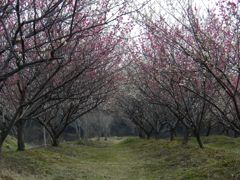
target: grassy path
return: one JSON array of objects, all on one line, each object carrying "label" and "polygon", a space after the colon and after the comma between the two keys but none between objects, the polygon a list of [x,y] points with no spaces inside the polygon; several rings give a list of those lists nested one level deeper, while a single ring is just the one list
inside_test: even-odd
[{"label": "grassy path", "polygon": [[114,179],[132,180],[179,179],[185,180],[186,179],[238,179],[240,172],[240,157],[239,159],[240,140],[226,137],[211,137],[203,140],[207,147],[203,150],[199,149],[193,139],[188,146],[182,147],[179,140],[171,142],[167,140],[143,140],[135,138],[128,138],[112,139],[108,141],[97,141],[66,143],[57,148],[46,148],[30,149],[25,152],[5,152],[0,162],[0,178],[8,180],[17,179],[32,180],[36,179],[57,180],[79,180],[84,179],[89,180]]}]

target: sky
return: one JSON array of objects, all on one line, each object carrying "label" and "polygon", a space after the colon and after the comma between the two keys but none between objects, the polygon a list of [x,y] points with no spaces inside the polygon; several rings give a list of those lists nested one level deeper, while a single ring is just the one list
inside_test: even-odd
[{"label": "sky", "polygon": [[[164,15],[169,22],[173,19],[171,15],[168,14],[170,13],[174,13],[175,15],[180,14],[181,8],[182,10],[180,3],[183,4],[184,4],[189,1],[192,1],[194,5],[196,5],[197,8],[203,16],[204,16],[209,8],[211,9],[216,4],[218,0],[147,0],[149,1],[147,5],[142,9],[141,8],[141,13],[147,14],[147,15],[151,16],[152,13],[157,18],[158,18],[160,13],[161,14]],[[139,37],[137,36],[141,33],[140,30],[140,26],[136,25],[133,29],[131,35],[132,33],[132,37]],[[136,6],[137,6],[147,1],[145,0],[137,0],[136,2]]]}]

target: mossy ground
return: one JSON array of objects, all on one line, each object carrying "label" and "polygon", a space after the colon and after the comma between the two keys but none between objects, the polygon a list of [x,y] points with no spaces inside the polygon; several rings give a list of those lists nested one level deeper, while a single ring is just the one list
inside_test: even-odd
[{"label": "mossy ground", "polygon": [[180,139],[175,140],[171,142],[168,140],[155,140],[153,139],[147,140],[135,138],[112,138],[108,141],[100,140],[102,141],[93,140],[86,142],[85,141],[64,143],[59,147],[49,147],[45,148],[29,149],[24,152],[7,151],[2,154],[0,166],[0,177],[7,180],[16,179],[37,179],[70,180],[85,179],[89,180],[102,179],[150,180],[161,179],[183,180],[188,179],[211,179],[221,180],[240,179],[240,138],[233,138],[222,136],[213,136],[203,139],[206,149],[199,149],[193,138],[187,146],[182,146]]}]

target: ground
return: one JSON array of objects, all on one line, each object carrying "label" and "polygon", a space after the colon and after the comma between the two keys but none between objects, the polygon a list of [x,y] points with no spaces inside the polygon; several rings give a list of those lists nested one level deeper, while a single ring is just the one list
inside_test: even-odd
[{"label": "ground", "polygon": [[166,180],[204,179],[214,179],[219,180],[224,179],[240,179],[240,138],[233,138],[221,136],[213,136],[203,139],[206,149],[199,149],[194,139],[191,139],[189,146],[182,146],[180,139],[175,140],[171,142],[167,139],[163,140],[146,140],[133,137],[123,138],[111,138],[107,141],[102,140],[97,142],[97,140],[62,143],[60,147],[53,147],[29,149],[24,152],[19,152],[11,151],[11,146],[15,147],[12,139],[10,139],[11,142],[5,150],[0,161],[0,178],[8,180],[19,179],[25,180],[29,179],[73,180],[84,179],[88,180],[103,179],[149,180],[162,179]]}]

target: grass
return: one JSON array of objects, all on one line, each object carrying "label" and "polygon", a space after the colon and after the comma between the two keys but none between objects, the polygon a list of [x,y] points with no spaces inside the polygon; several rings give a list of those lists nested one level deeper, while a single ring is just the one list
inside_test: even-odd
[{"label": "grass", "polygon": [[208,179],[210,180],[240,179],[240,159],[239,155],[240,149],[240,139],[221,136],[213,136],[202,139],[205,145],[205,149],[199,149],[193,138],[187,146],[182,146],[180,139],[170,142],[167,140],[156,140],[152,139],[148,140],[140,139],[132,137],[130,138],[112,138],[107,141],[102,140],[98,141],[94,139],[90,141],[84,141],[64,143],[59,147],[55,148],[51,147],[34,149],[29,149],[24,152],[7,151],[2,154],[0,165],[0,177],[7,180],[18,179],[23,180],[28,179],[35,180],[33,179],[69,180],[82,179],[91,180],[116,179],[145,180],[165,179],[163,180]]},{"label": "grass", "polygon": [[3,151],[12,151],[17,149],[17,143],[15,138],[11,136],[8,136],[5,141],[3,145]]}]

